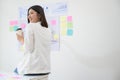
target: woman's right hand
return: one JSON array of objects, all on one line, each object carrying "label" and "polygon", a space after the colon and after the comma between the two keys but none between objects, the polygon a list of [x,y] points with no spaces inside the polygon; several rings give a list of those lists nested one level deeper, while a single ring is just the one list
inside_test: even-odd
[{"label": "woman's right hand", "polygon": [[20,43],[24,44],[24,36],[22,32],[22,35],[20,35],[16,33],[17,39]]}]

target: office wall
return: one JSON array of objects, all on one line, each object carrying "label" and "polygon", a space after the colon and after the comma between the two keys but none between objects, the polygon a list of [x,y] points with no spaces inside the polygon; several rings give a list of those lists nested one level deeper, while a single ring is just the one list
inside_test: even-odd
[{"label": "office wall", "polygon": [[[52,52],[51,55],[51,66],[52,70],[51,71],[50,80],[119,80],[120,78],[120,30],[120,1],[118,0],[65,0],[68,4],[68,15],[72,15],[73,17],[74,28],[74,32],[73,36],[69,37],[61,37],[60,42],[60,51]],[[19,15],[17,7],[23,5],[23,6],[27,4],[29,5],[41,3],[48,3],[59,2],[62,0],[23,0],[25,1],[19,0],[1,0],[0,3],[0,15],[1,13],[0,20],[0,67],[1,71],[11,72],[15,67],[19,61],[21,56],[22,56],[22,53],[18,53],[16,49],[16,42],[15,33],[10,33],[8,30],[9,25],[9,21],[16,18]]]}]

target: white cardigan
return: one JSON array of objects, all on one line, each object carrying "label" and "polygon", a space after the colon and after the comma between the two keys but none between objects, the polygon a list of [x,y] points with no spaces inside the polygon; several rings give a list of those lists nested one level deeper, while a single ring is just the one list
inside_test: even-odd
[{"label": "white cardigan", "polygon": [[32,73],[32,74],[36,73],[34,74],[41,73],[46,73],[50,72],[50,54],[51,38],[51,32],[49,28],[42,27],[40,24],[40,22],[36,22],[38,23],[29,23],[26,28],[24,38],[24,42],[25,50],[23,58],[20,62],[17,67],[19,75],[20,74],[28,74]]}]

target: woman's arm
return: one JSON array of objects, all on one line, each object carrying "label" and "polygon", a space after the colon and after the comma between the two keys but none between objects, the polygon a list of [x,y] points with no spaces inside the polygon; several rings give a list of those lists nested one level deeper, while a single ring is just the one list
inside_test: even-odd
[{"label": "woman's arm", "polygon": [[25,50],[27,53],[32,53],[34,50],[34,37],[33,28],[32,27],[34,26],[30,25],[27,27],[26,28],[24,40]]}]

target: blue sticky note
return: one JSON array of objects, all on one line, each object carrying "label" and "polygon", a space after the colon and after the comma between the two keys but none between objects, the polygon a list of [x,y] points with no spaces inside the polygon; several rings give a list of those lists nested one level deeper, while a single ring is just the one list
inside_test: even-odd
[{"label": "blue sticky note", "polygon": [[19,26],[14,26],[14,31],[16,31],[17,30]]},{"label": "blue sticky note", "polygon": [[68,36],[72,36],[73,34],[73,30],[72,29],[68,29],[67,32],[67,33]]}]

